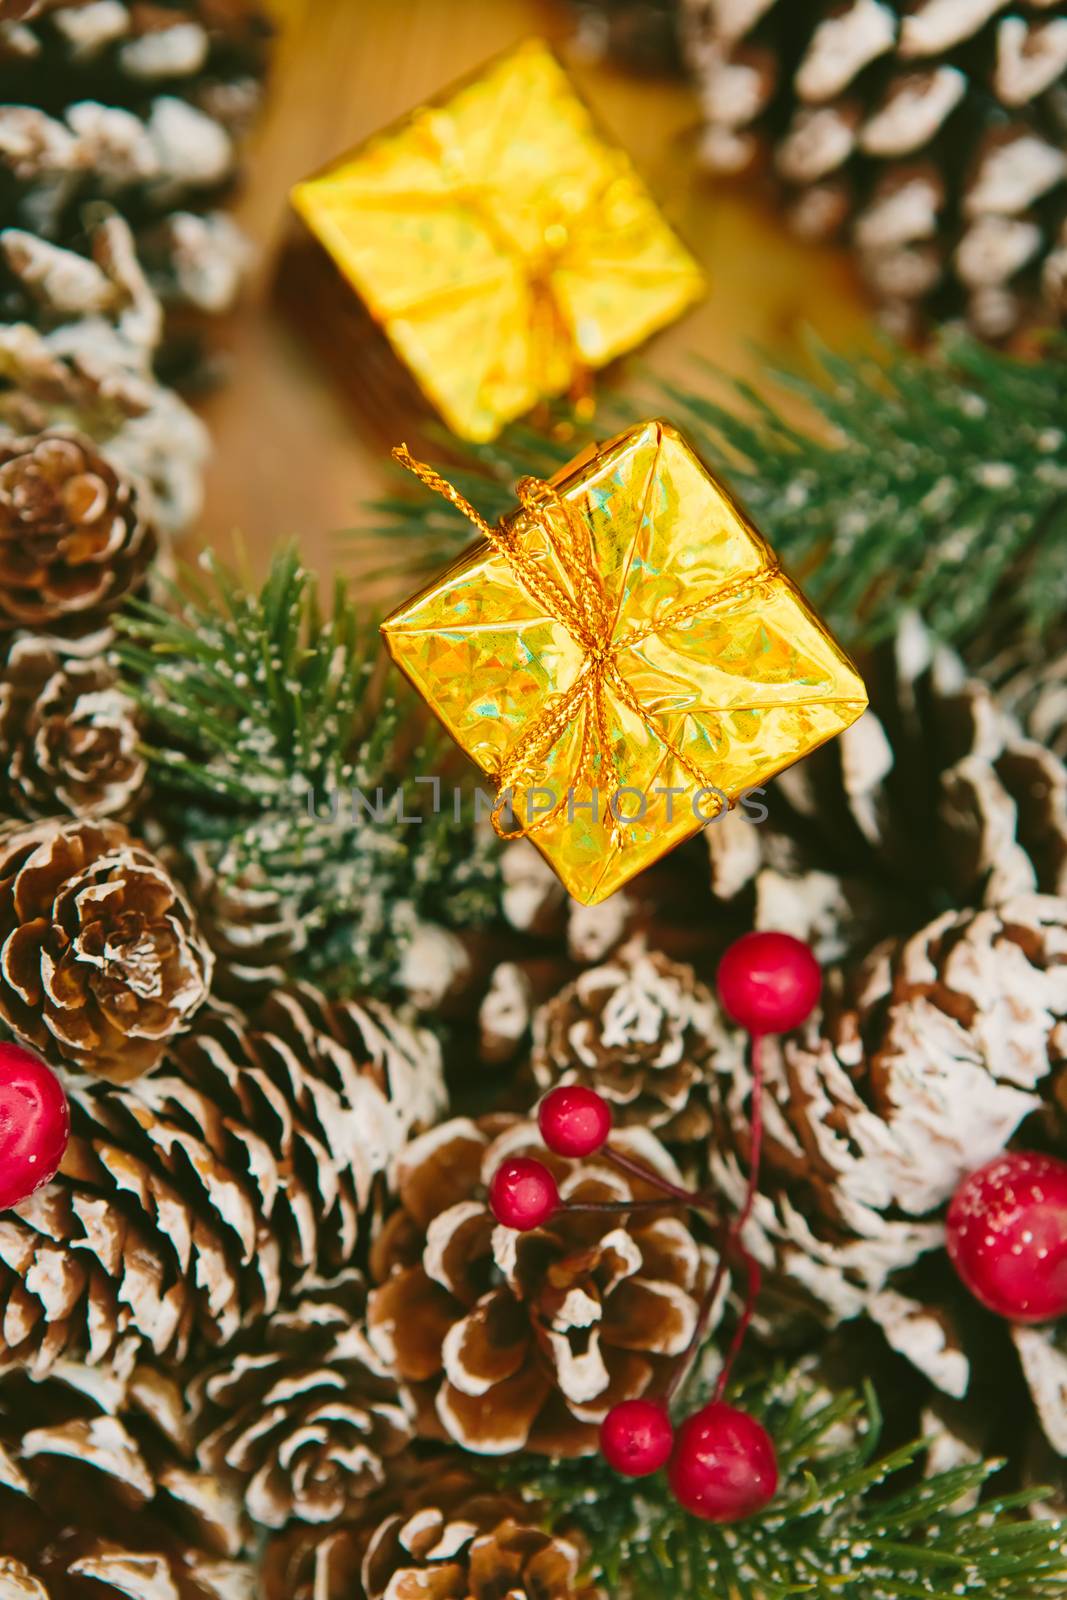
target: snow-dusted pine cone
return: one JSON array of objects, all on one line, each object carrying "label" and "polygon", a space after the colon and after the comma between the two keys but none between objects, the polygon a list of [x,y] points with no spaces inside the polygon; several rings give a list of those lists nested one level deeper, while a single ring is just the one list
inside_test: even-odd
[{"label": "snow-dusted pine cone", "polygon": [[390,1463],[412,1438],[410,1410],[381,1361],[369,1344],[362,1324],[367,1294],[362,1276],[350,1268],[333,1280],[309,1279],[262,1326],[228,1346],[223,1360],[195,1374],[191,1390],[200,1438],[197,1454],[202,1467],[239,1484],[249,1516],[262,1527],[281,1528],[291,1520],[320,1524],[334,1521],[386,1485]]},{"label": "snow-dusted pine cone", "polygon": [[581,1582],[582,1550],[571,1540],[544,1532],[534,1507],[515,1496],[480,1485],[467,1470],[446,1460],[416,1469],[412,1486],[396,1498],[397,1504],[361,1521],[317,1534],[300,1533],[272,1542],[264,1561],[265,1600],[350,1600],[356,1593],[368,1600],[400,1600],[406,1596],[432,1595],[435,1600],[544,1600],[605,1600],[601,1590]]},{"label": "snow-dusted pine cone", "polygon": [[54,1062],[118,1082],[133,1079],[157,1066],[169,1043],[186,1028],[208,995],[213,959],[197,928],[188,903],[159,860],[116,823],[49,819],[0,827],[0,1015],[18,1038]]},{"label": "snow-dusted pine cone", "polygon": [[717,895],[735,902],[759,926],[780,928],[812,941],[822,961],[862,957],[881,937],[909,935],[948,907],[978,907],[1033,893],[1067,895],[1067,768],[1053,753],[1022,733],[986,685],[969,678],[955,654],[937,646],[914,618],[864,668],[871,709],[841,737],[767,786],[768,821],[753,827],[731,815],[704,831]]},{"label": "snow-dusted pine cone", "polygon": [[[576,1214],[563,1210],[542,1228],[522,1235],[496,1224],[486,1201],[486,1186],[503,1157],[531,1153],[554,1168],[563,1198],[592,1203],[635,1200],[643,1187],[595,1160],[577,1166],[547,1155],[535,1125],[502,1118],[474,1122],[461,1118],[447,1122],[408,1145],[395,1164],[400,1204],[372,1248],[372,1270],[380,1285],[371,1295],[368,1320],[371,1342],[416,1395],[422,1431],[451,1439],[475,1453],[495,1455],[522,1449],[572,1456],[596,1450],[597,1426],[614,1403],[659,1387],[692,1335],[709,1261],[684,1221],[671,1215]],[[677,1167],[648,1129],[619,1134],[617,1143],[678,1182]]]},{"label": "snow-dusted pine cone", "polygon": [[[765,1161],[747,1241],[766,1268],[768,1318],[786,1309],[807,1311],[829,1325],[864,1313],[879,1323],[890,1342],[950,1395],[966,1392],[970,1365],[941,1309],[920,1302],[900,1274],[943,1243],[943,1209],[963,1177],[1002,1151],[1026,1117],[1040,1109],[1053,1063],[1067,1055],[1067,899],[1030,895],[976,911],[946,912],[908,939],[879,946],[851,977],[844,993],[833,980],[821,1025],[781,1045],[766,1040]],[[748,1073],[721,1080],[720,1115],[710,1154],[713,1181],[734,1204],[741,1203],[747,1174]]]},{"label": "snow-dusted pine cone", "polygon": [[238,1497],[212,1475],[198,1470],[192,1456],[190,1421],[178,1380],[151,1368],[126,1365],[105,1375],[70,1361],[47,1382],[33,1382],[17,1371],[4,1374],[0,1387],[0,1594],[13,1600],[65,1600],[82,1593],[118,1600],[154,1596],[160,1599],[251,1600],[255,1582],[252,1564],[241,1559],[249,1535]]},{"label": "snow-dusted pine cone", "polygon": [[156,549],[153,531],[142,514],[134,484],[114,471],[87,439],[53,433],[0,443],[0,629],[24,628],[81,634],[92,630],[140,584]]},{"label": "snow-dusted pine cone", "polygon": [[147,765],[139,749],[140,720],[136,704],[123,689],[115,671],[102,656],[62,659],[49,642],[25,635],[14,639],[0,674],[0,761],[4,770],[4,810],[33,818],[64,810],[79,818],[124,817],[136,806],[147,775]]},{"label": "snow-dusted pine cone", "polygon": [[70,1349],[100,1363],[128,1343],[181,1360],[192,1342],[221,1346],[279,1307],[283,1293],[310,1273],[337,1272],[360,1246],[391,1162],[412,1131],[437,1119],[443,1104],[440,1050],[432,1035],[405,1025],[380,1005],[326,1001],[310,989],[276,994],[253,1029],[231,1010],[207,1009],[159,1073],[120,1087],[68,1080],[74,1133],[58,1178],[0,1220],[0,1357],[45,1370]]},{"label": "snow-dusted pine cone", "polygon": [[202,474],[209,448],[203,423],[155,376],[155,362],[163,332],[162,311],[138,261],[130,226],[116,214],[103,214],[87,225],[84,249],[61,248],[17,229],[0,232],[0,254],[6,267],[39,302],[44,332],[24,322],[0,323],[0,443],[56,428],[91,440],[114,470],[136,483],[144,518],[170,533],[180,532],[195,519],[202,499]]},{"label": "snow-dusted pine cone", "polygon": [[[240,141],[258,106],[270,32],[262,10],[247,0],[108,0],[108,4],[55,6],[30,23],[0,22],[0,212],[23,236],[62,246],[75,242],[82,231],[88,202],[108,201],[132,218],[158,287],[166,297],[184,299],[205,310],[224,309],[239,285],[247,250],[229,219],[211,209],[237,175]],[[41,304],[18,279],[10,279],[0,294],[0,313],[11,319],[36,318]]]},{"label": "snow-dusted pine cone", "polygon": [[670,1147],[706,1139],[711,1125],[707,1088],[716,1071],[725,1072],[729,1061],[737,1062],[740,1055],[713,995],[692,969],[652,950],[639,938],[622,947],[607,963],[588,969],[538,1009],[534,1016],[532,1069],[539,1088],[546,1090],[557,1083],[580,1083],[594,1088],[611,1103],[618,1126],[648,1126]]},{"label": "snow-dusted pine cone", "polygon": [[872,287],[906,327],[924,303],[936,314],[963,308],[978,331],[996,338],[1041,300],[1046,318],[1065,315],[1062,230],[1067,212],[1064,88],[1067,77],[1067,21],[1059,0],[822,0],[800,7],[792,0],[683,0],[683,33],[704,109],[703,157],[717,171],[741,172],[769,146],[797,228],[821,237],[846,227]]}]

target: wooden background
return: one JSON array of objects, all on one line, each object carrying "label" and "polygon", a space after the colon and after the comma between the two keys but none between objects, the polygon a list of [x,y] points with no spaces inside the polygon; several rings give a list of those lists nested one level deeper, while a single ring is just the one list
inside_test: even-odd
[{"label": "wooden background", "polygon": [[806,328],[844,349],[869,336],[870,310],[846,257],[790,239],[766,196],[752,187],[716,184],[694,162],[697,104],[684,84],[634,78],[617,68],[576,58],[567,8],[556,0],[275,0],[281,34],[266,112],[249,153],[246,182],[235,215],[260,252],[244,301],[218,332],[229,380],[200,407],[215,441],[202,538],[225,553],[237,532],[257,569],[279,541],[298,538],[307,560],[322,572],[379,565],[382,553],[338,532],[359,523],[362,504],[384,485],[382,443],[369,436],[344,388],[361,384],[357,360],[342,377],[324,366],[304,328],[278,305],[277,282],[280,253],[294,226],[286,199],[291,184],[505,47],[535,32],[555,43],[605,127],[627,147],[669,215],[707,270],[712,287],[707,301],[643,351],[642,358],[660,372],[682,373],[693,351],[736,373],[754,373],[758,348],[780,358],[795,356]]}]

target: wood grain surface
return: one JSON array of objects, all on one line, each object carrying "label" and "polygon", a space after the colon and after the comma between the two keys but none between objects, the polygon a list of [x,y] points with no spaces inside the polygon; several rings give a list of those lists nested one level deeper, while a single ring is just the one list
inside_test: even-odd
[{"label": "wood grain surface", "polygon": [[[534,32],[554,42],[604,126],[624,144],[708,273],[712,289],[705,303],[647,347],[640,358],[661,373],[682,374],[695,352],[732,372],[754,374],[761,349],[780,359],[795,357],[808,328],[841,349],[869,339],[870,309],[845,255],[790,239],[766,195],[752,187],[715,184],[695,162],[697,106],[685,84],[633,78],[617,68],[575,58],[567,7],[549,0],[277,0],[280,40],[266,112],[249,152],[246,181],[235,215],[260,252],[247,293],[217,335],[228,380],[200,407],[215,440],[201,539],[226,552],[236,532],[257,568],[279,542],[297,537],[307,560],[323,572],[380,566],[382,551],[340,532],[359,524],[362,505],[384,486],[384,451],[352,403],[362,384],[359,359],[326,365],[300,318],[279,303],[279,261],[295,226],[287,200],[291,184],[498,52]],[[330,314],[310,290],[304,318]]]}]

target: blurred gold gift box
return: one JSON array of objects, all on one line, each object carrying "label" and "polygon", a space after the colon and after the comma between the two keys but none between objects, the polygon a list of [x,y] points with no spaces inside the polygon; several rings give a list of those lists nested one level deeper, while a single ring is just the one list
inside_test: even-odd
[{"label": "blurred gold gift box", "polygon": [[360,296],[425,394],[458,436],[484,442],[538,402],[580,384],[582,374],[633,348],[677,316],[704,292],[702,271],[665,221],[624,152],[604,139],[561,65],[543,42],[531,39],[293,190],[294,206]]}]

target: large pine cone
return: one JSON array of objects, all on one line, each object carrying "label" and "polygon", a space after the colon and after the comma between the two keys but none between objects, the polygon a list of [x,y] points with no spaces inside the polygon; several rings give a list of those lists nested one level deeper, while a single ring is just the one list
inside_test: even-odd
[{"label": "large pine cone", "polygon": [[439,1046],[430,1034],[404,1026],[381,1005],[329,1004],[309,989],[276,995],[253,1030],[233,1012],[206,1011],[161,1072],[123,1087],[70,1083],[73,1135],[58,1178],[0,1220],[0,1358],[29,1363],[42,1372],[70,1348],[100,1363],[126,1342],[181,1359],[192,1343],[221,1345],[278,1308],[284,1291],[309,1272],[334,1272],[351,1259],[393,1158],[412,1130],[435,1121],[444,1103]]},{"label": "large pine cone", "polygon": [[707,163],[718,170],[743,171],[769,143],[798,229],[824,236],[845,225],[874,290],[905,319],[924,302],[938,315],[964,305],[978,331],[998,338],[1009,330],[1033,301],[1044,299],[1045,315],[1057,319],[1067,310],[1061,279],[1067,194],[1062,96],[1067,66],[1067,34],[1058,0],[922,0],[906,5],[875,0],[824,0],[800,7],[792,0],[682,0],[688,55],[700,90],[706,121],[703,149]]},{"label": "large pine cone", "polygon": [[62,659],[50,644],[30,636],[16,638],[0,673],[0,760],[5,770],[5,797],[8,810],[26,817],[49,816],[61,808],[80,818],[123,817],[135,807],[147,775],[147,765],[139,750],[140,720],[136,703],[123,691],[117,674],[102,656]]},{"label": "large pine cone", "polygon": [[194,520],[202,502],[202,472],[209,451],[206,428],[171,389],[157,381],[156,362],[163,329],[162,310],[138,260],[131,230],[121,216],[95,213],[85,224],[84,250],[63,249],[16,230],[0,231],[0,268],[31,287],[49,331],[41,332],[24,322],[0,323],[0,437],[6,445],[21,437],[55,430],[89,439],[120,476],[136,483],[142,519],[167,532],[180,532]]},{"label": "large pine cone", "polygon": [[[0,189],[4,219],[42,242],[64,246],[78,240],[89,203],[110,202],[132,218],[164,293],[190,299],[205,310],[223,309],[236,290],[246,249],[235,245],[232,223],[205,208],[215,204],[237,175],[240,142],[258,107],[270,33],[264,11],[249,0],[114,0],[106,6],[55,5],[27,26],[0,25]],[[41,310],[26,281],[0,285],[4,315],[11,320],[33,319]]]},{"label": "large pine cone", "polygon": [[[941,1309],[918,1303],[901,1273],[944,1242],[943,1209],[963,1177],[1001,1152],[1026,1117],[1039,1110],[1052,1064],[1067,1055],[1067,900],[1029,895],[978,912],[946,913],[909,939],[881,947],[853,976],[849,994],[829,994],[822,1027],[779,1046],[764,1040],[767,1064],[763,1177],[746,1240],[766,1268],[767,1313],[803,1310],[830,1324],[864,1314],[874,1317],[893,1344],[948,1393],[964,1393],[970,1366]],[[747,1172],[748,1074],[722,1080],[721,1114],[711,1155],[712,1178],[735,1205],[743,1198]]]},{"label": "large pine cone", "polygon": [[154,536],[140,513],[136,489],[110,466],[86,439],[47,432],[36,437],[0,443],[0,629],[21,627],[85,632],[121,602],[140,583],[156,549]]},{"label": "large pine cone", "polygon": [[705,830],[714,890],[721,899],[735,898],[743,917],[811,939],[823,961],[864,955],[879,938],[907,936],[947,908],[974,908],[1033,893],[1067,895],[1067,768],[1055,755],[1022,733],[985,684],[968,678],[956,655],[937,646],[914,618],[874,657],[865,673],[871,708],[844,735],[768,785],[769,820],[756,827],[730,815]]},{"label": "large pine cone", "polygon": [[0,827],[0,1014],[18,1038],[56,1063],[73,1065],[111,1081],[127,1081],[157,1066],[169,1042],[186,1027],[208,993],[213,960],[197,929],[185,898],[159,861],[116,823],[49,820],[33,824]]},{"label": "large pine cone", "polygon": [[[372,1343],[417,1396],[423,1430],[451,1438],[473,1453],[502,1454],[521,1449],[572,1456],[596,1450],[597,1425],[616,1402],[660,1388],[692,1335],[709,1262],[685,1223],[673,1215],[577,1214],[563,1210],[542,1228],[522,1235],[496,1224],[486,1200],[487,1184],[503,1157],[530,1152],[553,1168],[564,1199],[597,1203],[652,1197],[652,1191],[594,1160],[577,1168],[546,1154],[535,1125],[499,1118],[474,1122],[460,1118],[446,1123],[412,1143],[398,1158],[395,1177],[402,1207],[388,1220],[372,1251],[372,1269],[381,1286],[371,1294],[368,1322]],[[677,1168],[651,1132],[632,1130],[618,1136],[620,1145],[678,1182]]]},{"label": "large pine cone", "polygon": [[466,1469],[446,1462],[425,1464],[394,1508],[324,1533],[297,1535],[275,1541],[268,1549],[264,1566],[265,1600],[351,1600],[356,1593],[368,1600],[395,1600],[424,1595],[442,1600],[604,1600],[603,1591],[580,1580],[583,1553],[573,1541],[543,1531],[536,1506],[527,1505],[516,1496],[481,1487]]},{"label": "large pine cone", "polygon": [[538,1010],[534,1018],[533,1072],[540,1088],[547,1089],[556,1083],[579,1083],[592,1087],[610,1102],[621,1126],[648,1126],[668,1145],[688,1144],[706,1138],[711,1125],[707,1090],[715,1069],[726,1071],[726,1058],[737,1059],[737,1052],[714,997],[692,969],[649,950],[640,938],[624,946],[608,963],[585,971]]},{"label": "large pine cone", "polygon": [[198,1471],[192,1458],[190,1420],[177,1381],[149,1368],[112,1372],[106,1376],[69,1362],[60,1376],[38,1384],[15,1372],[0,1379],[0,1594],[13,1600],[69,1600],[84,1593],[120,1599],[254,1600],[253,1567],[239,1558],[249,1539],[238,1498],[212,1476]]},{"label": "large pine cone", "polygon": [[310,1280],[253,1334],[228,1346],[225,1361],[197,1375],[192,1386],[200,1430],[208,1429],[197,1448],[201,1465],[224,1477],[237,1476],[251,1519],[265,1527],[280,1528],[293,1519],[316,1524],[333,1521],[386,1485],[389,1463],[413,1436],[409,1408],[368,1342],[362,1324],[367,1294],[361,1275],[351,1269],[333,1281]]}]

